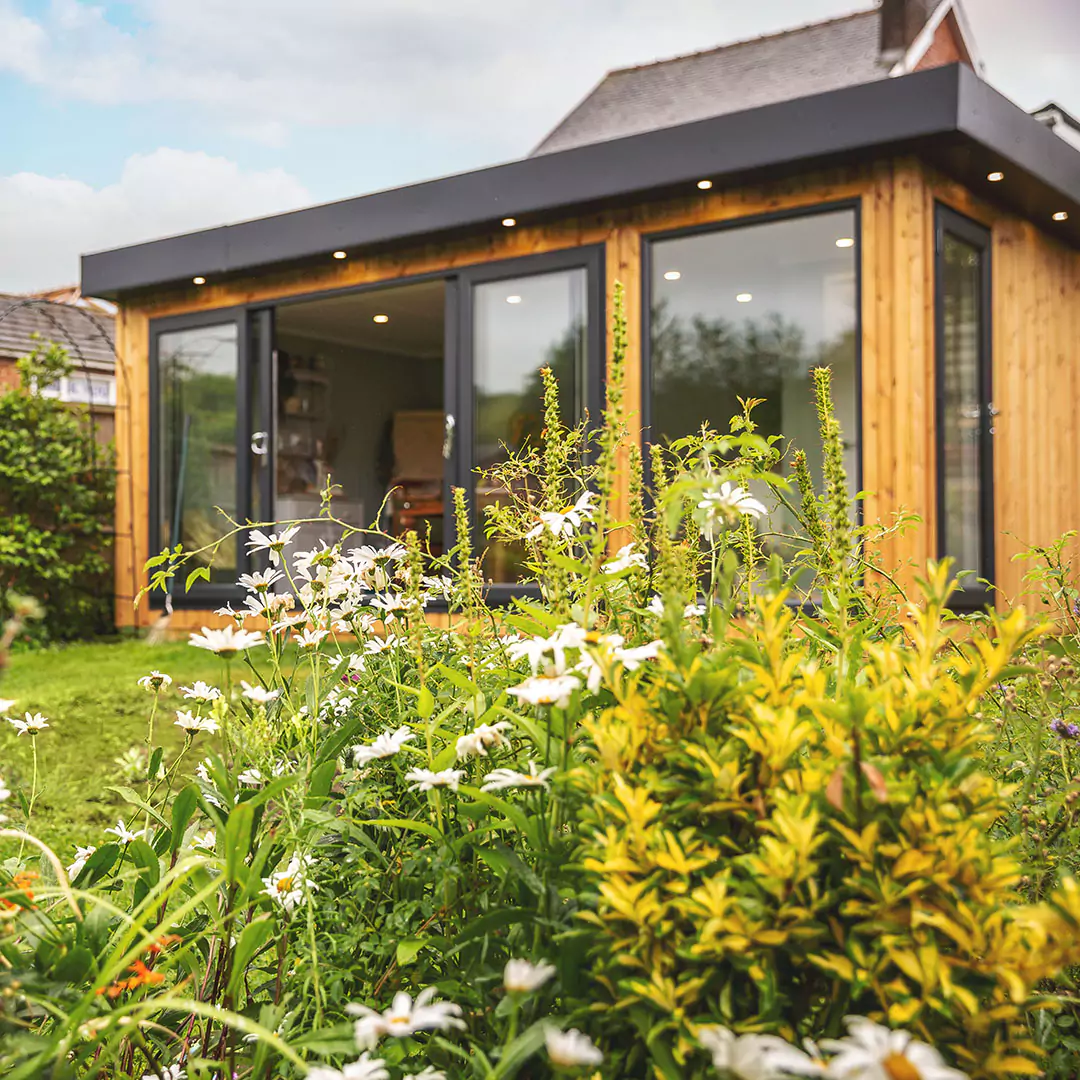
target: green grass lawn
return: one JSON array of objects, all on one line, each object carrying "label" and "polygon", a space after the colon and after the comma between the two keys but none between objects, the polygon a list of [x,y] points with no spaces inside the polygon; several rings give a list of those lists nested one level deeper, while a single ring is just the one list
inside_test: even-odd
[{"label": "green grass lawn", "polygon": [[[133,785],[115,760],[132,746],[144,747],[152,696],[137,685],[137,679],[155,668],[172,676],[175,684],[162,697],[156,722],[155,743],[166,747],[166,759],[183,744],[183,733],[173,725],[174,711],[183,704],[178,688],[200,678],[220,686],[223,666],[214,655],[180,642],[150,645],[140,639],[116,642],[81,644],[13,655],[0,683],[0,696],[17,701],[10,714],[21,717],[26,710],[44,713],[52,726],[38,736],[39,784],[45,787],[34,809],[32,831],[67,860],[77,843],[102,844],[104,827],[114,825],[119,815],[129,819],[138,813],[106,786]],[[29,793],[32,767],[30,739],[3,722],[0,731],[0,775],[11,789]],[[238,678],[240,665],[235,665],[234,679]],[[192,769],[199,759],[192,756]]]}]

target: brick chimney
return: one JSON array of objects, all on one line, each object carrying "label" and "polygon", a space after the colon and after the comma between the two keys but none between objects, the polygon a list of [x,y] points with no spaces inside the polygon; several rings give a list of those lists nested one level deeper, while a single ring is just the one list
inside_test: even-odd
[{"label": "brick chimney", "polygon": [[880,40],[879,47],[881,63],[891,65],[900,60],[929,20],[941,0],[881,0],[880,11]]}]

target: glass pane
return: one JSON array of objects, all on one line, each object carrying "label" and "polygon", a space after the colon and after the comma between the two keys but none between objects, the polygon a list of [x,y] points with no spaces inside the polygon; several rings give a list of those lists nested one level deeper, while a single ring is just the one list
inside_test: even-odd
[{"label": "glass pane", "polygon": [[981,542],[981,427],[980,348],[982,251],[960,239],[945,234],[942,265],[942,363],[943,396],[942,434],[943,474],[942,509],[944,516],[944,554],[957,559],[957,568],[983,573]]},{"label": "glass pane", "polygon": [[[858,476],[856,365],[858,321],[856,294],[857,237],[854,211],[844,210],[661,241],[653,249],[651,333],[651,440],[662,443],[694,432],[706,421],[721,434],[728,432],[730,418],[741,411],[737,398],[765,398],[754,414],[761,435],[780,434],[806,452],[815,481],[821,476],[821,451],[810,371],[821,365],[831,366],[835,406],[845,438],[845,464],[850,488],[854,494]],[[773,513],[767,532],[791,535],[796,522],[782,508]],[[793,541],[769,536],[765,546],[788,557]]]},{"label": "glass pane", "polygon": [[[587,316],[587,273],[583,268],[481,284],[474,289],[474,465],[485,469],[506,460],[508,448],[515,450],[538,444],[542,427],[542,367],[551,367],[559,381],[563,421],[575,424],[585,408],[585,387]],[[484,563],[486,576],[495,582],[510,583],[521,579],[523,547],[491,542]],[[476,478],[475,501],[482,523],[484,507],[497,501],[501,491]]]},{"label": "glass pane", "polygon": [[[185,549],[195,549],[215,541],[228,527],[217,506],[234,517],[237,513],[237,432],[238,330],[232,323],[161,334],[158,340],[161,447],[159,469],[161,544],[183,543]],[[211,581],[233,583],[237,575],[236,544],[221,546],[211,569]]]}]

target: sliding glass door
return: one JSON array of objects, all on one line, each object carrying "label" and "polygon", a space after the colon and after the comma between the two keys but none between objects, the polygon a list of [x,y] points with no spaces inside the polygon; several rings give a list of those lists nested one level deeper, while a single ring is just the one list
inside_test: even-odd
[{"label": "sliding glass door", "polygon": [[994,577],[994,534],[992,442],[995,407],[992,400],[990,313],[990,234],[985,228],[940,205],[936,212],[936,303],[935,320],[937,392],[938,530],[939,555],[955,560],[955,572],[964,572],[956,604],[960,607],[978,607],[990,600],[987,585]]}]

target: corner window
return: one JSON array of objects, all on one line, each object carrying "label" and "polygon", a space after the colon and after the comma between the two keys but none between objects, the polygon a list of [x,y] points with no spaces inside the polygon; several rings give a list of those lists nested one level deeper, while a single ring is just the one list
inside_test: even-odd
[{"label": "corner window", "polygon": [[[845,208],[655,239],[649,247],[649,358],[646,367],[645,420],[650,441],[660,444],[696,432],[704,421],[721,434],[728,432],[731,417],[741,412],[738,397],[766,399],[754,412],[761,435],[781,435],[806,452],[813,475],[821,477],[821,447],[810,371],[817,366],[830,366],[836,411],[845,437],[845,461],[851,492],[857,491],[860,476],[859,407],[858,219],[855,208]],[[765,544],[782,555],[790,555],[794,522],[782,507],[772,515]]]},{"label": "corner window", "polygon": [[939,556],[955,559],[954,572],[961,572],[962,593],[953,601],[956,607],[979,607],[988,600],[987,586],[977,579],[994,580],[992,453],[993,417],[990,324],[990,237],[986,229],[944,207],[936,208],[935,250],[936,256],[935,324],[937,389],[938,533]]}]

